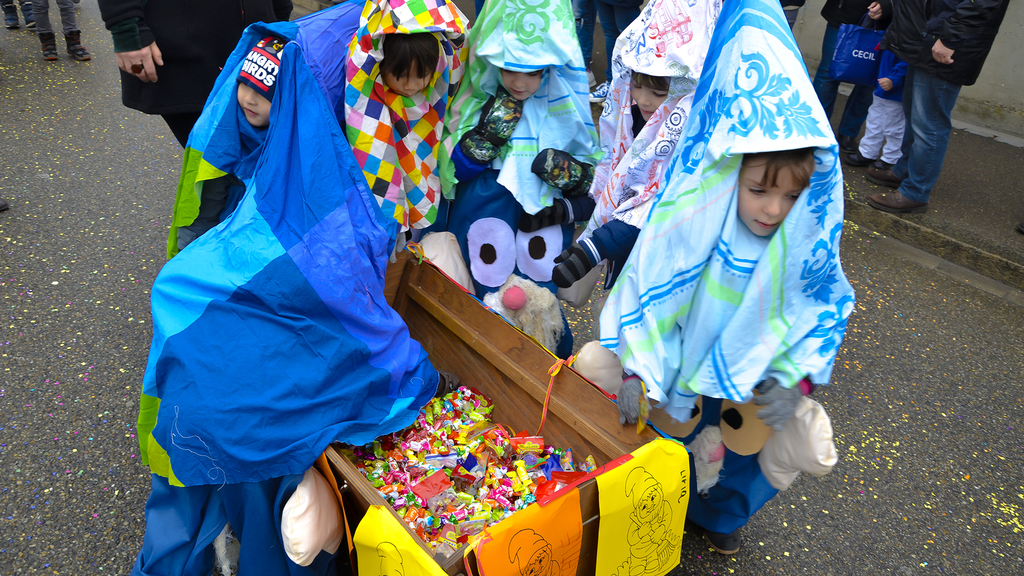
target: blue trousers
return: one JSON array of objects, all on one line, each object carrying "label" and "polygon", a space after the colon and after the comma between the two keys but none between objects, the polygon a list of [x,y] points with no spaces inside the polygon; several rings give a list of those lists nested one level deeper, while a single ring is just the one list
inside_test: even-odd
[{"label": "blue trousers", "polygon": [[[822,44],[822,57],[813,81],[813,86],[827,117],[831,118],[839,87],[841,82],[833,79],[830,74],[829,69],[835,49],[839,29],[827,24]],[[838,135],[842,136],[857,137],[866,118],[872,101],[873,87],[868,86],[854,85],[853,90],[846,103],[840,123]]]},{"label": "blue trousers", "polygon": [[[723,534],[728,534],[744,526],[753,515],[778,493],[770,484],[761,471],[758,461],[758,454],[743,456],[726,449],[723,465],[718,483],[710,489],[706,495],[694,494],[690,496],[687,513],[688,520],[711,532]],[[722,400],[703,396],[701,420],[692,433],[681,441],[688,445],[705,427],[720,425]],[[696,487],[695,475],[691,480],[691,486]],[[693,474],[697,473],[691,468]]]},{"label": "blue trousers", "polygon": [[153,474],[152,491],[146,504],[145,515],[147,526],[141,550],[130,576],[208,576],[212,573],[215,553],[211,544],[229,521],[240,543],[239,574],[273,576],[322,576],[335,573],[334,558],[322,551],[310,566],[302,567],[291,561],[284,551],[281,533],[281,512],[288,499],[302,479],[302,474],[258,482],[215,486],[171,487],[166,478]]},{"label": "blue trousers", "polygon": [[610,83],[612,76],[612,57],[616,38],[640,15],[640,7],[627,8],[605,3],[600,0],[593,0],[596,5],[596,9],[604,34],[606,55],[607,61],[606,78]]},{"label": "blue trousers", "polygon": [[590,63],[592,59],[593,49],[593,42],[596,13],[596,9],[595,4],[598,0],[573,0],[572,3],[573,8],[577,34],[586,67],[590,69]]},{"label": "blue trousers", "polygon": [[902,157],[892,169],[895,176],[904,179],[898,191],[912,201],[928,203],[930,193],[941,172],[951,132],[951,113],[958,97],[961,86],[941,79],[913,66],[908,66],[904,82],[903,107],[907,122],[902,147]]}]

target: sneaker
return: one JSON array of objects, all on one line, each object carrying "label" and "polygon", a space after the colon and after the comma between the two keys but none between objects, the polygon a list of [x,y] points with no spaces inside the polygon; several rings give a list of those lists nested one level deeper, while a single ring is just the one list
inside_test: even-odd
[{"label": "sneaker", "polygon": [[742,541],[741,533],[741,529],[738,529],[729,534],[723,534],[706,531],[705,536],[712,547],[720,554],[727,555],[735,554],[740,549]]},{"label": "sneaker", "polygon": [[36,22],[33,20],[29,21],[26,21],[26,22],[25,26],[27,30],[36,30],[37,28]]},{"label": "sneaker", "polygon": [[592,89],[597,85],[596,79],[591,69],[587,68],[586,70],[586,74],[588,82],[588,87]]},{"label": "sneaker", "polygon": [[589,99],[591,103],[603,103],[607,98],[609,90],[609,86],[607,82],[605,82],[598,86],[590,95]]},{"label": "sneaker", "polygon": [[9,205],[7,201],[5,200],[0,199],[0,213],[9,209]]},{"label": "sneaker", "polygon": [[12,14],[5,11],[4,18],[6,28],[11,29],[18,29],[20,25],[17,13]]}]

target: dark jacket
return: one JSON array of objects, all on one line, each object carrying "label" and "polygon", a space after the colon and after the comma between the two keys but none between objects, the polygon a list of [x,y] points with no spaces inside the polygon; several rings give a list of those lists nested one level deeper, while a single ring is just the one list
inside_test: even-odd
[{"label": "dark jacket", "polygon": [[[826,0],[820,13],[830,26],[837,28],[844,24],[858,24],[867,12],[869,7],[875,0]],[[882,18],[877,23],[877,28],[884,29],[889,23],[892,12],[891,0],[878,0],[883,10]]]},{"label": "dark jacket", "polygon": [[[881,48],[890,50],[910,65],[920,68],[930,74],[954,84],[971,85],[976,82],[1006,12],[1009,0],[900,0],[895,7],[893,21],[881,43]],[[941,40],[945,46],[954,50],[952,64],[941,64],[934,59],[931,50],[937,40]]]},{"label": "dark jacket", "polygon": [[156,41],[165,64],[157,67],[157,83],[145,83],[128,73],[121,71],[122,99],[125,106],[150,114],[170,114],[200,112],[225,61],[238,42],[245,27],[258,21],[271,22],[288,19],[292,9],[292,0],[99,0],[99,7],[106,26],[112,33],[115,53],[141,49]]}]

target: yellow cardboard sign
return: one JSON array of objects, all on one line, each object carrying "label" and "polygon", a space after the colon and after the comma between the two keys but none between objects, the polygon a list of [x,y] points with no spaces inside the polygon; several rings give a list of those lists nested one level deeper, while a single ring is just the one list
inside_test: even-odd
[{"label": "yellow cardboard sign", "polygon": [[414,539],[391,511],[381,506],[371,506],[357,528],[353,539],[356,548],[359,576],[446,576],[446,574],[424,549]]},{"label": "yellow cardboard sign", "polygon": [[484,538],[477,545],[476,552],[481,576],[576,576],[582,541],[582,524],[579,491],[571,488],[566,494],[543,506],[533,504],[497,524],[486,529]]},{"label": "yellow cardboard sign", "polygon": [[660,437],[631,453],[633,458],[615,468],[597,476],[601,512],[596,570],[597,576],[664,576],[679,564],[684,526],[690,491],[689,459],[684,445]]}]

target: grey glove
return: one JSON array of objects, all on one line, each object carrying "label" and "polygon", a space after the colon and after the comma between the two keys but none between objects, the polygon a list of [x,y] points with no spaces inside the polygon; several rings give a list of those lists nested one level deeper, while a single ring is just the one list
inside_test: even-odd
[{"label": "grey glove", "polygon": [[524,211],[520,218],[518,226],[520,231],[527,232],[531,232],[554,225],[565,223],[567,212],[564,201],[559,199],[555,199],[552,205],[541,210],[536,214],[532,215]]},{"label": "grey glove", "polygon": [[552,272],[552,279],[559,288],[567,288],[582,278],[596,265],[578,243],[574,243],[553,260],[556,264]]},{"label": "grey glove", "polygon": [[803,395],[802,391],[799,385],[789,388],[785,388],[774,378],[766,378],[755,387],[762,395],[754,397],[754,404],[765,407],[757,412],[757,416],[776,431],[781,431],[789,420],[795,413],[798,404]]},{"label": "grey glove", "polygon": [[435,395],[436,398],[441,398],[450,393],[458,389],[460,385],[460,378],[453,373],[442,370],[437,370],[439,377],[438,386]]},{"label": "grey glove", "polygon": [[640,416],[640,397],[646,393],[642,382],[639,377],[634,375],[624,379],[622,386],[617,395],[617,405],[620,417],[620,424],[636,424]]}]

